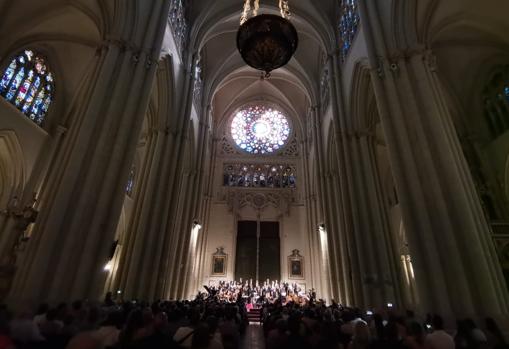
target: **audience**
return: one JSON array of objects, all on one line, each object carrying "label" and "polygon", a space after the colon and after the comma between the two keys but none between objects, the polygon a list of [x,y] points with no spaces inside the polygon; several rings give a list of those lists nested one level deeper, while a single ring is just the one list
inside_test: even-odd
[{"label": "audience", "polygon": [[235,301],[224,301],[215,293],[209,295],[201,293],[192,301],[157,301],[151,304],[137,301],[125,302],[117,301],[109,294],[102,305],[78,301],[69,305],[63,303],[54,307],[43,303],[34,314],[25,310],[13,318],[5,305],[0,307],[0,349],[175,349],[179,348],[202,349],[239,349],[248,323],[247,310],[260,312],[263,330],[266,349],[404,349],[451,349],[455,348],[508,349],[503,333],[492,318],[487,318],[481,330],[472,319],[458,319],[456,331],[446,332],[443,319],[437,315],[428,315],[423,326],[410,311],[401,316],[393,309],[375,312],[363,312],[358,309],[344,307],[335,303],[328,306],[323,302],[312,299],[304,304],[281,299],[257,305],[254,310],[251,303],[241,296]]}]

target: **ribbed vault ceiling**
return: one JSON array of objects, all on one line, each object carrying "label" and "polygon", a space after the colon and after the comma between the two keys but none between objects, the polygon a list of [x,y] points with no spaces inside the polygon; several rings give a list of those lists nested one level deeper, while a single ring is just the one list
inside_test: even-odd
[{"label": "ribbed vault ceiling", "polygon": [[[261,72],[246,66],[236,48],[236,38],[243,2],[238,0],[229,0],[215,1],[211,7],[209,1],[191,1],[190,18],[192,27],[191,44],[194,49],[201,52],[204,76],[206,97],[213,107],[216,126],[237,107],[257,99],[265,99],[279,104],[293,114],[300,125],[309,107],[315,103],[319,94],[319,82],[325,56],[334,41],[334,27],[336,12],[335,0],[312,1],[308,0],[294,0],[289,2],[292,13],[292,23],[296,26],[299,36],[299,46],[295,55],[286,67],[273,71],[270,79],[264,80],[260,79]],[[260,0],[261,7],[259,13],[279,13],[277,0]]]}]

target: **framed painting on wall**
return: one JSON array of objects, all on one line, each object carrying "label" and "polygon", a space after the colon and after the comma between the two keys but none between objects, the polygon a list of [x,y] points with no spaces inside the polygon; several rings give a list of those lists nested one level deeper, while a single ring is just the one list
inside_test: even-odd
[{"label": "framed painting on wall", "polygon": [[289,280],[290,279],[304,279],[304,264],[303,257],[300,255],[299,250],[296,249],[292,251],[292,255],[288,256]]},{"label": "framed painting on wall", "polygon": [[216,277],[222,277],[227,275],[227,255],[224,251],[224,247],[221,247],[216,249],[217,251],[212,255],[211,276]]}]

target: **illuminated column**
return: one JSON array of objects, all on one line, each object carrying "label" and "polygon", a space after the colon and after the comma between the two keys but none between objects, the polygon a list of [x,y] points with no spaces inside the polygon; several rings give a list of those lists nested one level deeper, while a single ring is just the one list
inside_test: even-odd
[{"label": "illuminated column", "polygon": [[324,224],[320,224],[318,228],[320,244],[321,263],[320,268],[322,272],[321,279],[321,283],[322,295],[325,300],[330,301],[331,299],[328,291],[330,287],[331,278],[330,277],[329,267],[330,263],[329,256],[329,249],[327,232],[326,228]]},{"label": "illuminated column", "polygon": [[[198,261],[196,260],[198,255],[197,250],[197,244],[200,231],[202,229],[202,225],[197,221],[193,221],[193,226],[191,232],[189,243],[189,250],[188,254],[189,262],[189,276],[185,279],[188,279],[190,283],[190,286],[194,285],[194,281],[197,277]],[[187,287],[188,291],[187,292],[187,299],[193,299],[191,298],[197,294],[191,287]]]}]

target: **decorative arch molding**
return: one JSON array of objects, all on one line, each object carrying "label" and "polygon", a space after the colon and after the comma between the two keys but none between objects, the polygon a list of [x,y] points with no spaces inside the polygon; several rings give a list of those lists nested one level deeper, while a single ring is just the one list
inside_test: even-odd
[{"label": "decorative arch molding", "polygon": [[15,131],[11,130],[0,130],[0,176],[2,176],[0,192],[0,208],[5,208],[12,197],[16,196],[19,198],[23,193],[26,178],[24,158],[25,159],[19,140]]}]

